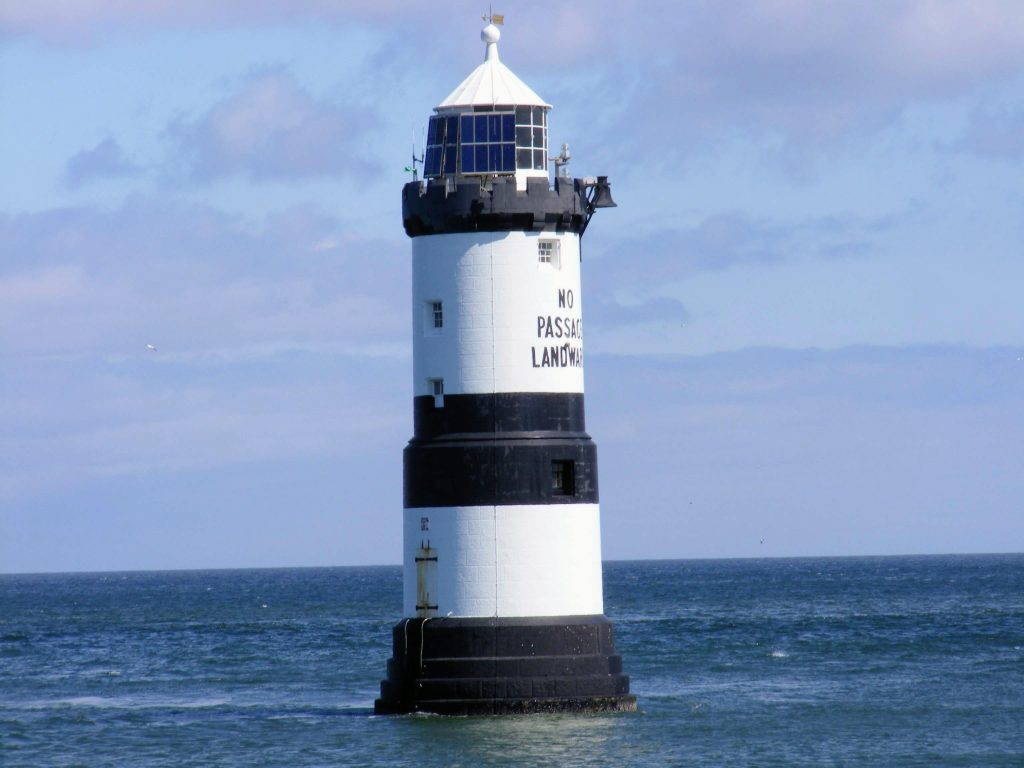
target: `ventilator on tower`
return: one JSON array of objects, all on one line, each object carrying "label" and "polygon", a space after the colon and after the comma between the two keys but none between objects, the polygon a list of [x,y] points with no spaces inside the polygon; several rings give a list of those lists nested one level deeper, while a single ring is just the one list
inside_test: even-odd
[{"label": "ventilator on tower", "polygon": [[403,225],[412,242],[412,290],[414,434],[404,452],[404,617],[393,629],[393,653],[375,708],[378,713],[502,714],[547,711],[631,711],[637,707],[614,644],[613,627],[604,615],[596,446],[584,428],[584,329],[580,286],[581,238],[596,209],[614,206],[606,177],[572,178],[567,174],[568,146],[555,159],[548,156],[548,104],[499,61],[499,29],[492,22],[481,31],[486,58],[434,111],[428,122],[422,181],[414,180],[403,188]]}]

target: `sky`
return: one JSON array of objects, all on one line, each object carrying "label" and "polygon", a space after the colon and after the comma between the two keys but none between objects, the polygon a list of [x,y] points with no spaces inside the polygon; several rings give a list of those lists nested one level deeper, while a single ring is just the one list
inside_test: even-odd
[{"label": "sky", "polygon": [[[571,144],[573,175],[609,175],[617,208],[599,211],[582,242],[588,427],[599,448],[603,549],[605,559],[864,555],[1024,551],[1024,5],[1016,0],[894,0],[884,3],[803,0],[553,3],[524,1],[503,6],[501,59],[551,105],[551,145]],[[400,191],[432,110],[483,58],[481,4],[341,1],[18,0],[0,5],[0,572],[398,564],[401,557],[401,452],[412,431],[410,243],[401,227]]]}]

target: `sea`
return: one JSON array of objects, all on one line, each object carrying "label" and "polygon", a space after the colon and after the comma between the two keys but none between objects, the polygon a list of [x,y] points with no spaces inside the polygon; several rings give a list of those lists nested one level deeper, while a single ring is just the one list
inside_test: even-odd
[{"label": "sea", "polygon": [[1007,555],[606,562],[604,600],[640,711],[630,714],[450,718],[431,715],[374,716],[372,706],[388,658],[391,626],[401,618],[401,574],[398,566],[19,575],[0,575],[0,764],[3,768],[226,766],[1018,766],[1024,766],[1024,554]]}]

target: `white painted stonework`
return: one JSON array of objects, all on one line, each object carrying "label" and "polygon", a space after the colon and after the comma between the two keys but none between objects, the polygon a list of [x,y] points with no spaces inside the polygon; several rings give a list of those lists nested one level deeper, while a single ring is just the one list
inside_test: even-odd
[{"label": "white painted stonework", "polygon": [[429,615],[471,617],[508,617],[594,615],[603,613],[599,510],[598,504],[535,505],[416,508],[404,510],[404,616],[417,616],[418,595],[421,600],[425,567],[417,568],[416,556],[427,551],[438,559],[427,566],[435,571],[426,576],[430,604],[438,606]]},{"label": "white painted stonework", "polygon": [[[414,395],[432,394],[430,380],[443,378],[445,394],[483,394],[497,392],[583,393],[583,351],[579,237],[574,234],[501,232],[444,234],[413,238],[413,297]],[[557,241],[557,264],[540,263],[538,245],[540,240]],[[436,330],[430,326],[428,303],[441,300],[444,308],[444,328]]]}]

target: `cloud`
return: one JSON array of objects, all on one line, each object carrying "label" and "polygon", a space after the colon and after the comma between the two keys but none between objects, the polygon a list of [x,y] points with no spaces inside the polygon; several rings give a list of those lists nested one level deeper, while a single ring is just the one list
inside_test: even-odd
[{"label": "cloud", "polygon": [[[0,265],[0,353],[9,357],[134,354],[148,343],[157,343],[162,352],[193,356],[244,350],[321,347],[340,349],[400,347],[406,343],[407,322],[403,300],[405,242],[379,241],[355,233],[343,220],[304,207],[288,210],[254,222],[201,206],[175,206],[137,198],[112,212],[75,208],[0,218],[0,248],[6,257]],[[330,250],[321,250],[324,241],[334,242]],[[382,271],[394,276],[381,281]]]},{"label": "cloud", "polygon": [[[696,274],[745,267],[765,267],[796,259],[846,259],[862,257],[871,253],[875,236],[893,224],[892,218],[819,217],[802,220],[774,220],[756,217],[740,212],[732,211],[710,215],[690,225],[664,227],[623,238],[609,237],[590,254],[601,266],[588,271],[588,279],[593,280],[599,294],[626,297],[653,296],[656,291],[679,283]],[[676,312],[663,303],[655,305],[670,317]],[[637,269],[637,260],[642,254],[643,268]]]},{"label": "cloud", "polygon": [[187,173],[198,180],[242,175],[257,180],[272,180],[357,175],[372,172],[376,167],[362,156],[360,142],[376,119],[370,109],[353,105],[341,105],[318,100],[304,90],[287,72],[275,71],[256,74],[238,92],[217,104],[201,117],[192,121],[177,119],[168,127],[168,134],[177,144],[176,152]]},{"label": "cloud", "polygon": [[407,244],[399,231],[393,243],[356,234],[345,221],[310,208],[294,208],[253,221],[202,206],[179,205],[137,197],[115,211],[71,207],[37,214],[0,215],[0,374],[0,502],[48,495],[91,479],[166,476],[233,465],[345,456],[377,448],[380,433],[398,447],[406,437],[406,422],[392,404],[373,406],[388,397],[405,397],[408,361]]},{"label": "cloud", "polygon": [[[1019,549],[1024,542],[1018,503],[1024,488],[1017,448],[1024,439],[1024,372],[1017,349],[940,347],[854,347],[830,351],[758,349],[701,356],[671,355],[587,356],[587,429],[598,445],[606,558],[766,555],[761,536],[775,555]],[[314,508],[330,516],[337,557],[359,562],[392,562],[400,555],[401,447],[409,437],[408,361],[298,352],[249,365],[172,362],[155,356],[117,361],[79,359],[0,367],[0,504],[18,526],[3,567],[18,570],[127,567],[135,563],[173,567],[234,564],[247,551],[248,565],[310,562],[321,543]],[[293,539],[278,538],[259,556],[249,553],[250,539],[292,528],[306,533]],[[196,541],[203,541],[206,562],[194,562]],[[71,538],[57,520],[65,520],[82,534]],[[394,539],[371,535],[387,524]],[[54,550],[55,536],[68,542],[64,553]],[[127,535],[139,548],[122,546]]]},{"label": "cloud", "polygon": [[588,356],[587,426],[600,448],[603,527],[608,558],[764,555],[759,538],[776,547],[771,555],[975,551],[1016,551],[1024,541],[1018,501],[1024,488],[1014,447],[1024,436],[1022,369],[1014,349],[969,349],[941,346],[896,348],[854,347],[831,351],[758,349],[704,356]]},{"label": "cloud", "polygon": [[588,325],[605,326],[628,326],[669,323],[677,325],[685,323],[691,317],[685,306],[677,300],[667,297],[654,297],[635,303],[622,303],[595,298],[587,301],[586,314]]},{"label": "cloud", "polygon": [[124,0],[36,0],[29,3],[6,3],[0,7],[0,34],[37,36],[57,44],[93,43],[111,33],[160,29],[248,26],[255,24],[293,23],[315,20],[344,24],[356,19],[393,17],[399,9],[408,9],[407,3],[390,0],[336,2],[332,0],[296,0],[285,5],[271,0],[224,0],[214,3],[197,0],[151,0],[141,3]]},{"label": "cloud", "polygon": [[1024,154],[1024,110],[1004,108],[998,109],[980,109],[973,112],[961,138],[951,145],[951,149],[1000,160],[1019,160]]},{"label": "cloud", "polygon": [[741,0],[728,3],[692,3],[653,13],[649,7],[600,5],[588,11],[587,35],[598,32],[575,62],[562,65],[587,77],[586,90],[566,76],[550,80],[556,92],[544,91],[549,101],[593,115],[586,127],[594,145],[623,159],[649,155],[651,146],[658,147],[658,162],[674,161],[737,141],[754,142],[762,152],[799,176],[814,170],[827,149],[861,146],[900,119],[908,107],[955,100],[1024,73],[1024,12],[1018,2],[932,2],[928,0],[893,0],[882,8],[862,3],[823,3],[812,0]]},{"label": "cloud", "polygon": [[[656,145],[661,159],[674,159],[734,140],[756,141],[765,152],[776,152],[791,169],[814,168],[820,152],[837,145],[859,145],[898,120],[908,107],[958,98],[1020,74],[1024,68],[1024,13],[1016,0],[935,3],[931,0],[894,0],[881,9],[860,2],[823,3],[812,0],[739,0],[730,3],[650,4],[599,2],[558,6],[530,0],[509,13],[502,46],[506,61],[561,110],[587,115],[587,132],[595,143],[630,158]],[[0,27],[10,34],[40,35],[52,40],[100,39],[113,29],[155,34],[167,29],[293,26],[312,21],[341,28],[359,25],[386,42],[374,60],[380,72],[400,61],[403,69],[423,66],[455,76],[466,73],[434,43],[443,36],[450,45],[467,45],[466,64],[477,59],[470,42],[479,23],[479,10],[469,2],[458,2],[444,14],[426,13],[407,1],[333,3],[328,0],[302,0],[286,5],[260,1],[127,3],[120,0],[41,0],[33,3],[7,4],[0,13]],[[319,132],[351,139],[355,110],[332,112],[290,83],[270,79],[193,125],[197,153],[211,173],[235,173],[241,168],[272,177],[293,166],[303,175],[317,174],[311,152],[302,151],[303,138],[319,149],[331,149]],[[253,125],[242,131],[247,142],[282,134],[291,148],[260,167],[242,161],[228,112],[261,114],[260,99],[272,111],[261,134]],[[302,127],[288,121],[272,104],[298,105],[311,122]],[[329,150],[326,173],[337,173],[344,164]],[[545,28],[550,34],[527,34],[527,30]],[[227,147],[227,157],[217,158],[217,150]]]},{"label": "cloud", "polygon": [[65,182],[74,189],[89,182],[106,178],[119,178],[137,176],[140,169],[127,159],[119,143],[111,137],[107,137],[90,149],[80,151],[69,159],[65,172]]},{"label": "cloud", "polygon": [[397,452],[408,424],[392,404],[403,397],[405,358],[369,358],[337,352],[286,353],[250,362],[175,359],[143,351],[137,356],[118,359],[87,357],[51,359],[3,371],[0,380],[6,394],[0,409],[0,502],[6,496],[43,495],[88,479],[168,474],[248,463],[314,457],[342,457],[379,449],[384,434]]}]

